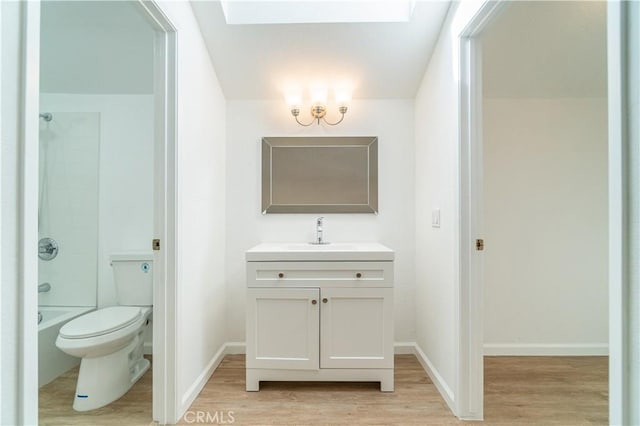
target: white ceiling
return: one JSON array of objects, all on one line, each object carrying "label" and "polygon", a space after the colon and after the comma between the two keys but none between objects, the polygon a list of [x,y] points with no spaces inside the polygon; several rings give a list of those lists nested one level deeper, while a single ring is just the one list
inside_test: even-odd
[{"label": "white ceiling", "polygon": [[607,92],[606,3],[599,1],[518,1],[508,3],[502,15],[489,25],[482,42],[483,56],[483,78],[485,95],[492,97],[605,97]]},{"label": "white ceiling", "polygon": [[340,86],[348,85],[353,87],[353,98],[414,98],[423,76],[449,6],[449,1],[417,1],[410,22],[378,23],[275,24],[233,25],[226,24],[221,5],[218,1],[193,1],[192,5],[202,32],[224,93],[227,99],[282,99],[289,87],[306,89],[313,85]]}]

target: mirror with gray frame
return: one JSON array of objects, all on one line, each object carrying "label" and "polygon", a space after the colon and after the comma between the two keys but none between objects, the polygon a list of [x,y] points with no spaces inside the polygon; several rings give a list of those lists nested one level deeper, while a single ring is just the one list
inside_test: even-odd
[{"label": "mirror with gray frame", "polygon": [[273,213],[378,213],[378,168],[377,137],[263,137],[262,142],[262,214]]}]

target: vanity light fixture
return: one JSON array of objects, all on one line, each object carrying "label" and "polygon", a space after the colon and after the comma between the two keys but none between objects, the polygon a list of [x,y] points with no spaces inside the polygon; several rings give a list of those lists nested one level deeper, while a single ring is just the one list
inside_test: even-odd
[{"label": "vanity light fixture", "polygon": [[346,106],[340,106],[338,109],[341,115],[340,119],[334,123],[330,122],[325,118],[326,114],[326,106],[321,104],[314,104],[311,108],[311,114],[313,118],[310,123],[303,123],[299,121],[298,117],[300,113],[300,109],[297,105],[291,108],[291,113],[294,117],[297,123],[303,126],[309,126],[316,121],[319,126],[321,118],[326,124],[334,126],[342,122],[347,111],[348,107]]},{"label": "vanity light fixture", "polygon": [[321,120],[329,125],[334,126],[342,122],[348,109],[347,103],[350,97],[350,93],[336,90],[336,102],[338,105],[338,112],[342,115],[337,122],[331,122],[326,119],[327,108],[326,105],[326,89],[312,89],[311,93],[312,97],[312,104],[310,112],[312,117],[311,121],[307,123],[301,122],[298,118],[300,114],[300,97],[298,96],[288,99],[291,114],[299,125],[306,127],[312,125],[315,121],[319,126]]}]

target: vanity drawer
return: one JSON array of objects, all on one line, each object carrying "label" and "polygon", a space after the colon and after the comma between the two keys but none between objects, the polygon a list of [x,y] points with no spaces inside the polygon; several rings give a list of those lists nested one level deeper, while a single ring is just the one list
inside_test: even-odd
[{"label": "vanity drawer", "polygon": [[247,287],[341,287],[345,286],[354,287],[392,287],[393,281],[393,262],[332,262],[247,262]]}]

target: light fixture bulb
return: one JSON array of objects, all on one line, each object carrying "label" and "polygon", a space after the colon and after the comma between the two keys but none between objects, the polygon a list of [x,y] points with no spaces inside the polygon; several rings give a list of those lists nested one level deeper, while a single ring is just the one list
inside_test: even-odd
[{"label": "light fixture bulb", "polygon": [[326,105],[328,96],[327,89],[324,87],[317,86],[310,89],[310,94],[312,105]]},{"label": "light fixture bulb", "polygon": [[302,104],[302,95],[300,91],[291,91],[286,93],[285,97],[285,101],[289,109],[299,108]]},{"label": "light fixture bulb", "polygon": [[350,90],[346,88],[340,88],[335,90],[335,98],[336,104],[340,107],[348,107],[351,100],[351,90]]}]

